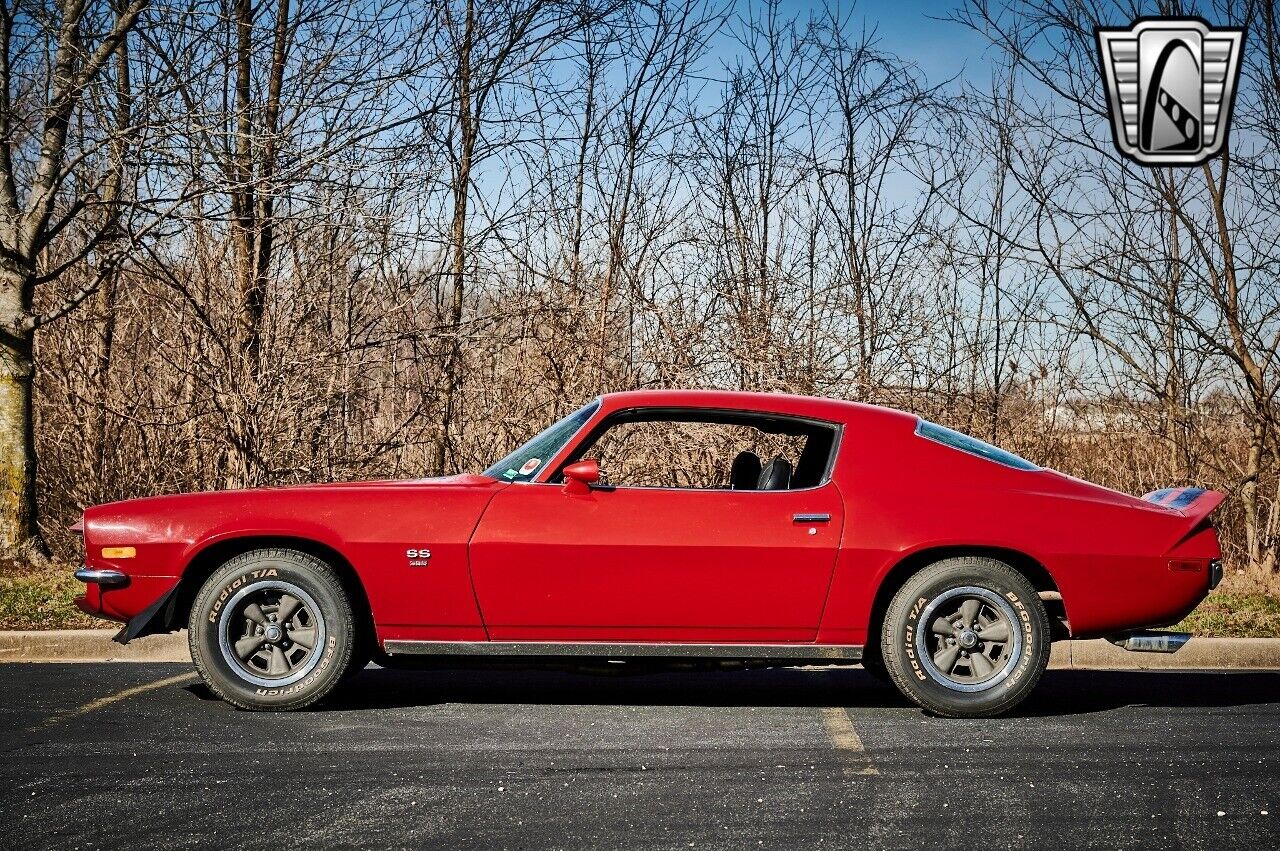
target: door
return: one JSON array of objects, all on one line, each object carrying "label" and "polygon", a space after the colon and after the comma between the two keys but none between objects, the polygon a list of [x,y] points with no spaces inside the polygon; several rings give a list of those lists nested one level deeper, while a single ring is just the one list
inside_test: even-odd
[{"label": "door", "polygon": [[471,541],[471,570],[482,613],[491,640],[760,643],[814,641],[834,568],[843,519],[842,499],[832,482],[799,490],[710,490],[644,487],[597,487],[584,494],[571,494],[558,484],[516,484],[497,494],[486,511]]}]

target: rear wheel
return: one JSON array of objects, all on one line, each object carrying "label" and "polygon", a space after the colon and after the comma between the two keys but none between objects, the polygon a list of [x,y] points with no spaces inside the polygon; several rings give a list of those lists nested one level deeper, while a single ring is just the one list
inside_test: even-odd
[{"label": "rear wheel", "polygon": [[255,550],[235,557],[216,571],[200,590],[192,609],[189,633],[191,655],[198,672],[216,695],[239,708],[259,710],[300,709],[326,696],[349,669],[358,638],[352,608],[338,576],[329,565],[311,555],[288,549]]},{"label": "rear wheel", "polygon": [[967,557],[942,560],[913,575],[894,597],[886,613],[880,648],[886,671],[904,695],[934,713],[954,717],[988,717],[1009,711],[1028,695],[1047,666],[1050,647],[1049,621],[1037,594],[1027,579],[1004,563],[989,558]]}]

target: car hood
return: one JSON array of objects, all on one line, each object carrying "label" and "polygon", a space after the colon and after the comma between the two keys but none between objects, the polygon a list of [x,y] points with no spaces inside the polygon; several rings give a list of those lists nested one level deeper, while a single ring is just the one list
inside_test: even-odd
[{"label": "car hood", "polygon": [[506,484],[488,477],[472,474],[459,474],[450,476],[415,479],[395,479],[271,486],[255,488],[189,492],[132,499],[97,505],[88,509],[86,513],[115,513],[125,510],[145,511],[156,507],[171,508],[184,507],[196,504],[232,500],[246,503],[264,500],[276,500],[291,493],[348,492],[355,490],[370,490],[407,488],[446,491],[462,488],[489,488]]},{"label": "car hood", "polygon": [[474,474],[465,473],[456,475],[415,479],[389,479],[274,486],[258,489],[271,492],[288,491],[309,491],[319,489],[361,489],[395,487],[400,486],[420,488],[426,486],[446,488],[461,487],[489,487],[495,484],[496,480],[488,477]]},{"label": "car hood", "polygon": [[[416,540],[426,534],[433,541],[465,539],[493,494],[509,485],[483,476],[464,475],[429,479],[343,483],[191,493],[143,498],[87,508],[81,525],[87,564],[123,570],[131,576],[177,576],[193,554],[221,540],[242,537],[305,539],[337,550],[345,544],[394,539]],[[104,551],[115,547],[136,549],[120,563],[110,561]]]}]

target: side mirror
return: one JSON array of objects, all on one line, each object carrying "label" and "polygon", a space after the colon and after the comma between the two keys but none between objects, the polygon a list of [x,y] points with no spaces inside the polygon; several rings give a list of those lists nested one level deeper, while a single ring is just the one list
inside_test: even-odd
[{"label": "side mirror", "polygon": [[584,494],[590,492],[590,486],[600,480],[600,469],[598,461],[594,459],[584,459],[567,466],[562,470],[565,492],[573,494]]}]

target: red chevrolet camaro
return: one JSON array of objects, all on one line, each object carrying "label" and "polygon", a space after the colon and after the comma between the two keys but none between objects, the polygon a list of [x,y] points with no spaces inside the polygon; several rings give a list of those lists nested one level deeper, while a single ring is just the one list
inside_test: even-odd
[{"label": "red chevrolet camaro", "polygon": [[1218,538],[1208,518],[1223,494],[1194,488],[1168,489],[1138,499],[1043,468],[987,444],[900,411],[842,401],[773,394],[699,391],[649,391],[605,395],[558,421],[480,475],[174,495],[96,506],[84,512],[83,611],[127,622],[117,640],[187,627],[193,662],[212,691],[242,709],[294,709],[321,699],[348,673],[375,659],[384,666],[476,664],[481,660],[528,663],[618,661],[644,671],[661,664],[761,666],[860,663],[925,708],[947,716],[987,716],[1008,710],[1029,693],[1046,667],[1052,640],[1109,636],[1136,648],[1176,648],[1178,635],[1139,632],[1181,620],[1217,582],[1221,572]]}]

